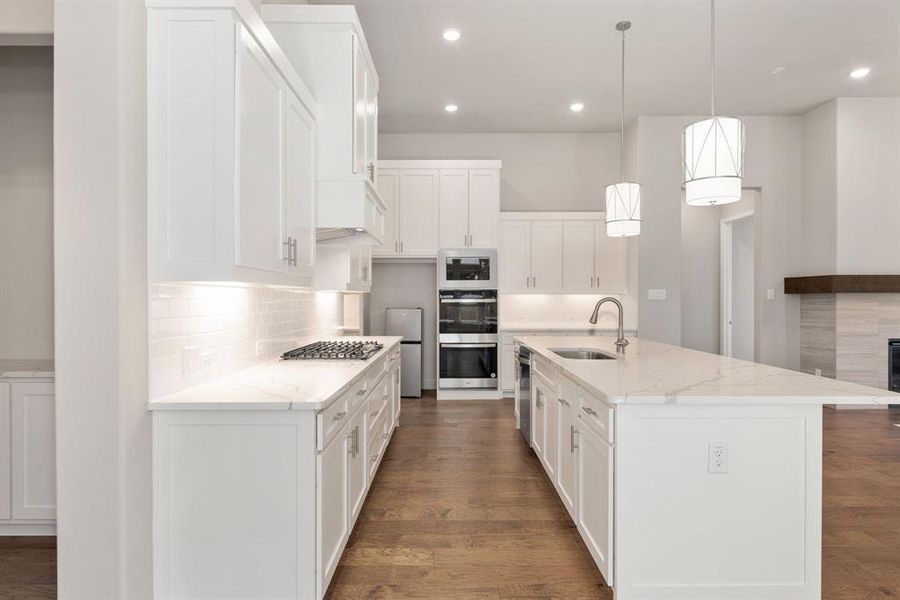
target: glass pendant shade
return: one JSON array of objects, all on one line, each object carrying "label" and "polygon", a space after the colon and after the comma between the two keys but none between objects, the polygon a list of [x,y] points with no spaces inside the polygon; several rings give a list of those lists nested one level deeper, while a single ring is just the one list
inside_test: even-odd
[{"label": "glass pendant shade", "polygon": [[710,206],[732,203],[740,200],[743,171],[743,157],[745,138],[744,125],[741,120],[733,117],[714,117],[691,124],[683,129],[683,164],[686,204],[694,206]]},{"label": "glass pendant shade", "polygon": [[641,187],[639,183],[622,182],[606,186],[606,217],[607,235],[611,237],[625,237],[639,235],[641,231]]}]

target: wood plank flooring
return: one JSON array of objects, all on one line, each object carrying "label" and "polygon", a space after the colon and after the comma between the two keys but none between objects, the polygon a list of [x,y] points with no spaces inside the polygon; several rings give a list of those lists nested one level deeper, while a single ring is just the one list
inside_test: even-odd
[{"label": "wood plank flooring", "polygon": [[[511,401],[455,402],[437,404],[432,396],[419,400],[404,400],[401,420],[327,595],[333,600],[370,598],[461,599],[612,599],[612,594],[599,575],[536,458],[527,451],[514,428]],[[825,410],[824,449],[823,599],[828,600],[876,600],[900,597],[900,426],[900,416],[886,411]],[[20,600],[56,597],[55,542],[52,538],[0,538],[0,598]]]}]

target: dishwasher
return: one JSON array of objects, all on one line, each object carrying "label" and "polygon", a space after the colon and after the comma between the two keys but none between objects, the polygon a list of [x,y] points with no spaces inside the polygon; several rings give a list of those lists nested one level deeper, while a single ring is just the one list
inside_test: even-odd
[{"label": "dishwasher", "polygon": [[517,362],[516,377],[516,399],[519,415],[519,429],[527,445],[531,448],[531,350],[523,346],[517,346],[516,357]]}]

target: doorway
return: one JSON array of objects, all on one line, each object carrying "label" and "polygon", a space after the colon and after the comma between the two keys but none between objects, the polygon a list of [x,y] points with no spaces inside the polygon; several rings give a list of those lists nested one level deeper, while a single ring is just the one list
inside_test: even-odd
[{"label": "doorway", "polygon": [[755,297],[754,213],[752,211],[726,217],[721,220],[721,307],[722,355],[750,361],[755,360]]}]

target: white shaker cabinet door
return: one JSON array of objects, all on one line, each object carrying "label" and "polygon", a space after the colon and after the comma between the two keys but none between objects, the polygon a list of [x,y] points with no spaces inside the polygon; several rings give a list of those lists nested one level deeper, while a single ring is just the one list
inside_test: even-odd
[{"label": "white shaker cabinet door", "polygon": [[366,87],[367,79],[365,55],[358,37],[353,35],[353,98],[354,102],[353,123],[353,173],[360,174],[364,173],[366,168],[366,144],[367,92]]},{"label": "white shaker cabinet door", "polygon": [[577,526],[584,541],[608,585],[613,587],[613,477],[614,473],[613,448],[596,432],[579,418],[578,500],[577,505],[578,513]]},{"label": "white shaker cabinet door", "polygon": [[501,290],[508,291],[526,290],[530,288],[532,251],[531,236],[531,221],[503,220],[500,225],[499,262],[499,286]]},{"label": "white shaker cabinet door", "polygon": [[317,538],[318,542],[317,555],[318,597],[323,597],[329,582],[339,561],[344,542],[349,533],[349,509],[348,474],[350,441],[349,428],[345,428],[343,432],[339,433],[317,457],[316,483],[317,503]]},{"label": "white shaker cabinet door", "polygon": [[11,446],[11,430],[10,423],[11,417],[9,384],[0,380],[0,520],[11,518],[11,458],[10,454]]},{"label": "white shaker cabinet door", "polygon": [[469,246],[476,248],[493,248],[498,246],[498,234],[497,230],[500,208],[499,169],[474,169],[469,171]]},{"label": "white shaker cabinet door", "polygon": [[399,203],[400,175],[397,169],[378,169],[376,184],[379,195],[386,207],[384,218],[384,243],[380,245],[374,245],[372,251],[374,256],[392,256],[399,253]]},{"label": "white shaker cabinet door", "polygon": [[286,236],[292,240],[295,254],[295,264],[288,265],[288,271],[293,274],[311,276],[314,268],[316,240],[315,235],[315,192],[316,188],[315,163],[316,142],[315,135],[315,122],[310,114],[294,94],[288,93],[287,98],[285,128],[285,200]]},{"label": "white shaker cabinet door", "polygon": [[362,409],[357,410],[355,415],[348,425],[350,436],[348,478],[349,502],[350,515],[349,526],[352,527],[361,510],[366,493],[368,481],[368,446],[366,416],[366,411],[364,406]]},{"label": "white shaker cabinet door", "polygon": [[595,278],[594,267],[595,245],[595,224],[591,221],[566,221],[564,225],[563,238],[563,287],[568,290],[582,290],[594,287]]},{"label": "white shaker cabinet door", "polygon": [[400,251],[402,255],[436,256],[438,245],[438,169],[411,169],[400,172]]},{"label": "white shaker cabinet door", "polygon": [[555,388],[547,388],[544,412],[544,466],[551,481],[556,482],[557,478],[558,460],[558,429],[559,407]]},{"label": "white shaker cabinet door", "polygon": [[627,238],[606,236],[606,224],[598,221],[595,225],[596,230],[595,257],[597,281],[596,286],[600,292],[623,294],[628,293],[628,253],[629,243]]},{"label": "white shaker cabinet door", "polygon": [[366,159],[367,177],[375,184],[377,174],[376,171],[377,160],[378,112],[377,85],[373,74],[367,67],[366,72]]},{"label": "white shaker cabinet door", "polygon": [[239,52],[240,86],[239,99],[239,192],[237,222],[237,244],[236,261],[238,265],[272,271],[283,271],[286,263],[285,239],[283,235],[284,203],[282,172],[282,159],[284,90],[280,76],[250,34],[242,30]]},{"label": "white shaker cabinet door", "polygon": [[469,217],[469,171],[464,169],[441,169],[440,174],[439,207],[439,236],[441,248],[463,248],[468,247]]},{"label": "white shaker cabinet door", "polygon": [[557,445],[558,453],[557,486],[560,497],[573,520],[577,519],[576,506],[577,494],[577,389],[572,380],[562,377],[560,385],[560,397],[558,403],[558,430]]},{"label": "white shaker cabinet door", "polygon": [[501,345],[500,368],[501,391],[513,391],[516,385],[517,359],[515,353],[515,345],[511,343]]},{"label": "white shaker cabinet door", "polygon": [[54,519],[56,515],[55,434],[55,417],[54,384],[47,382],[29,382],[11,384],[12,474],[12,519]]},{"label": "white shaker cabinet door", "polygon": [[562,287],[563,279],[563,223],[559,221],[536,221],[531,224],[531,238],[532,288],[538,290],[554,290]]}]

